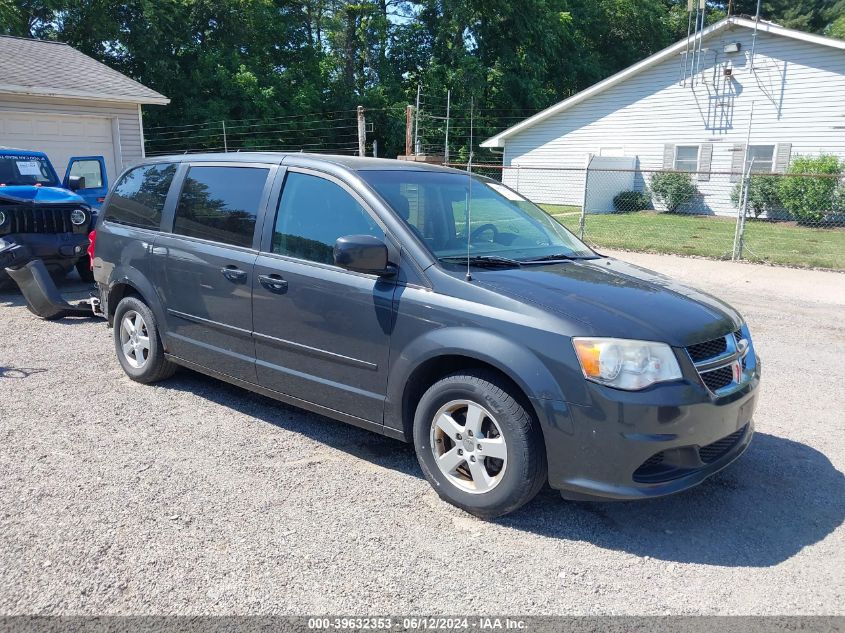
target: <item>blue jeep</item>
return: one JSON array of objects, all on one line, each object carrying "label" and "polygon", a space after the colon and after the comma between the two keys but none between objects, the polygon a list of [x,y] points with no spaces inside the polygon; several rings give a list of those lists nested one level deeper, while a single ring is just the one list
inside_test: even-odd
[{"label": "blue jeep", "polygon": [[92,278],[87,254],[88,236],[96,218],[96,212],[106,195],[108,186],[104,160],[98,156],[74,157],[70,159],[64,179],[61,183],[45,153],[28,150],[0,148],[0,286],[8,285],[8,277],[4,269],[31,259],[41,259],[53,278],[61,278],[75,266],[83,279],[88,280]]}]

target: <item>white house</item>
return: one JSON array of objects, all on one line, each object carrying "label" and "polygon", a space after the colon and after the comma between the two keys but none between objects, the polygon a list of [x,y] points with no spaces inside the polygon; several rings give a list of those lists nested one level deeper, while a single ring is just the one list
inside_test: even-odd
[{"label": "white house", "polygon": [[[589,157],[593,155],[592,169],[630,167],[632,171],[590,173],[587,211],[610,211],[609,199],[620,190],[644,188],[652,170],[686,170],[694,172],[702,196],[696,211],[720,214],[736,213],[729,194],[743,169],[744,158],[755,172],[786,170],[792,155],[830,153],[845,157],[845,42],[780,27],[769,22],[730,17],[701,30],[697,36],[679,42],[482,142],[482,147],[503,149],[504,180],[537,202],[580,205],[585,198],[583,169]],[[581,170],[579,179],[559,173],[511,167],[561,167]],[[745,149],[750,127],[750,144]]]},{"label": "white house", "polygon": [[170,102],[167,98],[63,43],[12,37],[0,36],[0,146],[45,151],[61,177],[70,157],[74,155],[103,155],[111,180],[126,166],[143,158],[144,152],[141,107],[145,104],[165,105]]}]

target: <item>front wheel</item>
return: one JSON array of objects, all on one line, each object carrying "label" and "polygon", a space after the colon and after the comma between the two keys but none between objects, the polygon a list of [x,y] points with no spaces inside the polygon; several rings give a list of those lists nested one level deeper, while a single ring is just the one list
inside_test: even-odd
[{"label": "front wheel", "polygon": [[514,511],[532,499],[546,481],[546,460],[541,431],[534,417],[513,395],[514,388],[495,373],[482,371],[452,374],[440,380],[427,390],[419,402],[414,421],[414,440],[417,457],[427,479],[442,499],[482,518],[493,518]]},{"label": "front wheel", "polygon": [[132,380],[143,383],[152,383],[171,377],[176,370],[176,366],[165,358],[164,351],[154,314],[150,308],[136,296],[129,296],[122,299],[115,310],[114,329],[114,342],[118,359],[124,371]]}]

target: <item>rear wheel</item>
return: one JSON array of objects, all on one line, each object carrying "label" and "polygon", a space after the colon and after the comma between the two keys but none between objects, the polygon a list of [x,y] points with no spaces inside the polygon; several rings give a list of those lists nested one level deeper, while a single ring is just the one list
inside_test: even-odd
[{"label": "rear wheel", "polygon": [[114,341],[119,362],[127,375],[133,380],[143,383],[152,383],[171,377],[177,366],[166,359],[154,315],[148,306],[141,300],[133,295],[122,299],[116,308],[114,323]]},{"label": "rear wheel", "polygon": [[546,480],[546,461],[542,435],[535,419],[512,394],[513,387],[493,372],[475,371],[447,376],[428,389],[419,402],[414,420],[414,439],[417,456],[426,477],[441,498],[477,516],[491,518],[512,512],[532,499]]}]

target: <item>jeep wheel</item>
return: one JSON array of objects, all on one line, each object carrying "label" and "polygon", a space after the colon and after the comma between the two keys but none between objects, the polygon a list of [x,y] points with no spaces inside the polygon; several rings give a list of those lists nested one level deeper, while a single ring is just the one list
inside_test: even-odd
[{"label": "jeep wheel", "polygon": [[414,440],[417,457],[426,477],[442,499],[482,518],[493,518],[515,510],[534,498],[546,480],[546,460],[542,437],[536,419],[508,392],[513,388],[492,372],[477,371],[450,375],[435,383],[422,397],[416,411],[414,423]]},{"label": "jeep wheel", "polygon": [[119,362],[127,375],[133,380],[143,383],[153,383],[173,376],[176,366],[165,358],[155,318],[149,307],[134,295],[121,300],[115,311],[114,330],[114,341]]}]

